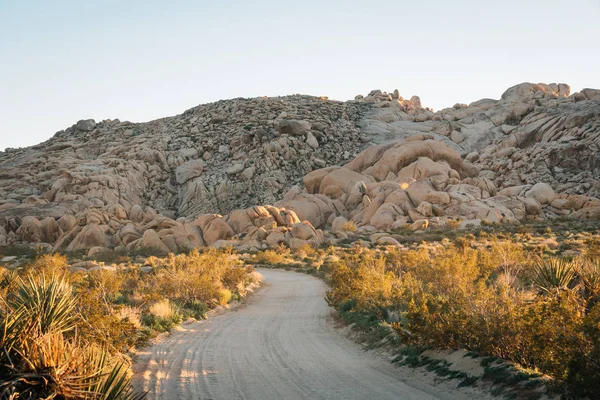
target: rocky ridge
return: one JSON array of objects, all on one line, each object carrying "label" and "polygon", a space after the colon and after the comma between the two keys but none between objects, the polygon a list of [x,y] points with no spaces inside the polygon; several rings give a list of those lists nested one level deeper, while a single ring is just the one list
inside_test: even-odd
[{"label": "rocky ridge", "polygon": [[376,90],[347,103],[300,95],[277,98],[233,99],[195,107],[177,116],[139,124],[111,120],[82,120],[43,143],[26,149],[10,149],[0,154],[0,246],[19,242],[55,250],[99,252],[106,248],[141,249],[151,247],[163,252],[180,251],[197,246],[234,246],[243,251],[285,245],[292,247],[336,242],[356,235],[343,227],[349,219],[358,226],[357,232],[370,235],[372,243],[395,244],[391,231],[408,228],[418,230],[450,224],[458,227],[470,224],[516,222],[531,218],[600,216],[600,90],[587,89],[571,95],[567,84],[521,84],[508,89],[499,100],[487,99],[434,112],[422,106],[418,96],[405,101],[397,90],[390,94]]}]

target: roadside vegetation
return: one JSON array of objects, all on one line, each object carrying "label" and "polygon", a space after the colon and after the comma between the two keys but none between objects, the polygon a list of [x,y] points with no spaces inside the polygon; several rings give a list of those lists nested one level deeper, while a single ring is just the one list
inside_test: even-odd
[{"label": "roadside vegetation", "polygon": [[[435,372],[442,379],[456,379],[458,386],[481,385],[506,398],[538,399],[548,390],[565,398],[600,398],[600,267],[600,238],[597,222],[556,220],[513,225],[488,225],[466,231],[446,228],[415,232],[390,232],[400,245],[391,247],[368,242],[368,236],[352,225],[346,228],[349,240],[334,247],[314,249],[308,245],[292,251],[284,246],[251,254],[235,254],[230,250],[197,250],[187,254],[156,257],[150,249],[134,254],[104,253],[89,257],[78,255],[40,255],[17,268],[0,269],[0,377],[0,399],[51,397],[102,399],[138,399],[131,390],[128,352],[189,318],[202,319],[210,309],[244,297],[248,286],[258,281],[253,266],[291,269],[319,276],[331,285],[326,299],[368,347],[385,347],[394,353],[394,362]],[[458,369],[453,361],[439,356],[455,354],[461,350],[463,361],[476,366],[477,374]]]},{"label": "roadside vegetation", "polygon": [[[533,399],[541,397],[545,391],[566,398],[600,398],[600,242],[597,221],[574,221],[555,220],[517,225],[485,226],[469,231],[439,229],[421,233],[403,232],[394,234],[401,246],[364,246],[364,240],[326,249],[271,250],[254,254],[247,262],[269,267],[292,269],[322,277],[331,286],[326,300],[338,311],[338,315],[360,335],[359,340],[369,347],[389,346],[396,354],[394,361],[405,365],[424,368],[444,378],[456,379],[459,386],[477,385],[490,386],[491,391],[506,398]],[[481,373],[474,375],[453,368],[452,364],[431,354],[431,350],[438,351],[437,356],[460,349],[464,352],[465,363],[476,364]]]},{"label": "roadside vegetation", "polygon": [[[448,349],[465,349],[480,355],[509,361],[532,373],[527,377],[551,376],[566,397],[599,398],[600,392],[600,260],[596,255],[600,242],[590,243],[586,251],[574,258],[527,251],[523,243],[492,237],[483,240],[459,240],[434,246],[421,246],[417,249],[376,251],[356,247],[340,255],[339,260],[328,264],[328,275],[331,288],[327,298],[348,321],[361,325],[377,338],[385,337],[387,325],[393,330],[402,344],[414,349]],[[500,376],[505,366],[489,365],[486,371],[488,379]],[[402,360],[412,364],[432,365],[417,357]]]},{"label": "roadside vegetation", "polygon": [[65,256],[54,254],[40,256],[30,263],[16,270],[0,269],[0,393],[0,399],[37,399],[41,398],[98,399],[141,399],[145,395],[132,392],[130,381],[131,371],[128,353],[137,346],[145,345],[151,337],[169,330],[188,318],[202,319],[210,309],[244,297],[248,286],[259,278],[235,256],[226,251],[209,250],[202,252],[196,250],[188,254],[172,255],[165,258],[149,257],[142,264],[131,264],[111,268],[72,272]]}]

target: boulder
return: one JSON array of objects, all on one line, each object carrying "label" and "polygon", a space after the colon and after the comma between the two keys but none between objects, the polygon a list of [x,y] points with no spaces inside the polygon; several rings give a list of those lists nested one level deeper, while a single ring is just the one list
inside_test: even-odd
[{"label": "boulder", "polygon": [[311,128],[311,123],[305,120],[280,120],[277,125],[277,130],[282,134],[287,134],[295,136],[302,136],[306,134]]},{"label": "boulder", "polygon": [[532,198],[539,202],[542,205],[551,203],[555,195],[555,193],[551,186],[546,183],[541,182],[536,184],[524,195],[527,197]]},{"label": "boulder", "polygon": [[344,226],[348,221],[347,219],[342,216],[338,216],[333,220],[331,228],[332,232],[340,232],[343,230]]},{"label": "boulder", "polygon": [[44,242],[52,244],[56,242],[63,232],[58,224],[54,218],[50,217],[45,217],[41,222],[42,236]]},{"label": "boulder", "polygon": [[267,237],[265,241],[266,241],[267,245],[272,248],[280,245],[281,244],[287,244],[287,240],[285,235],[281,232],[277,231],[272,231]]},{"label": "boulder", "polygon": [[247,180],[251,180],[255,174],[256,168],[255,166],[252,166],[245,169],[244,170],[241,175],[243,179]]},{"label": "boulder", "polygon": [[171,252],[171,249],[165,245],[156,231],[152,229],[147,229],[143,234],[141,238],[137,241],[135,246],[137,250],[146,249],[151,249],[160,253],[167,254]]},{"label": "boulder", "polygon": [[206,162],[200,159],[196,159],[194,160],[190,160],[181,165],[176,168],[175,174],[177,183],[181,184],[185,183],[191,179],[201,176],[203,171],[206,166]]},{"label": "boulder", "polygon": [[344,193],[349,193],[356,184],[360,182],[364,184],[374,183],[375,180],[352,170],[344,168],[340,168],[332,171],[322,178],[318,193],[323,193],[327,187],[333,185],[339,187]]},{"label": "boulder", "polygon": [[77,224],[77,219],[72,215],[67,215],[64,215],[58,219],[57,223],[59,227],[63,232],[67,232],[73,229]]},{"label": "boulder", "polygon": [[225,240],[231,238],[235,234],[233,230],[221,216],[210,215],[205,218],[201,217],[194,222],[192,225],[199,226],[202,232],[202,237],[206,245],[210,245],[220,240]]},{"label": "boulder", "polygon": [[314,228],[306,221],[302,222],[299,222],[293,225],[291,232],[293,238],[305,240],[309,240],[317,236]]},{"label": "boulder", "polygon": [[65,249],[69,252],[79,250],[87,250],[93,247],[109,247],[109,240],[105,233],[106,228],[96,224],[89,225],[85,225],[81,230],[69,244]]},{"label": "boulder", "polygon": [[306,142],[310,147],[314,149],[318,149],[319,148],[319,144],[315,136],[309,131],[306,135]]},{"label": "boulder", "polygon": [[245,165],[237,163],[239,164],[235,164],[226,169],[226,173],[229,175],[234,175],[238,174],[244,170],[244,166]]},{"label": "boulder", "polygon": [[383,203],[376,211],[374,215],[370,218],[369,223],[373,226],[379,230],[386,231],[390,230],[399,217],[403,215],[403,210],[398,206],[393,204],[387,203]]},{"label": "boulder", "polygon": [[44,236],[41,223],[36,217],[31,216],[27,216],[22,218],[20,226],[16,232],[17,236],[21,238],[23,241],[30,242],[40,242],[43,240]]},{"label": "boulder", "polygon": [[319,193],[319,189],[322,181],[324,177],[328,175],[333,170],[339,169],[339,167],[333,166],[334,167],[329,167],[316,170],[311,172],[304,176],[303,180],[306,191],[310,194]]},{"label": "boulder", "polygon": [[429,225],[429,221],[426,219],[419,219],[415,221],[414,221],[411,226],[411,230],[415,231],[419,230],[423,230],[427,229]]}]

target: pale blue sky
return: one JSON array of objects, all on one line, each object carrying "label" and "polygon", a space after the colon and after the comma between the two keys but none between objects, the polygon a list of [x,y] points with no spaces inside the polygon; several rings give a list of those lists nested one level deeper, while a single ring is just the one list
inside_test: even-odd
[{"label": "pale blue sky", "polygon": [[343,101],[377,88],[390,91],[398,87],[402,96],[420,95],[423,104],[437,110],[458,103],[469,103],[484,97],[498,98],[507,87],[524,81],[569,83],[574,91],[587,87],[600,88],[600,0],[542,1],[365,1],[257,1],[44,1],[0,0],[0,148],[34,145],[83,118],[115,118],[139,122],[177,114],[196,105],[225,98],[286,95],[297,93],[326,96]]}]

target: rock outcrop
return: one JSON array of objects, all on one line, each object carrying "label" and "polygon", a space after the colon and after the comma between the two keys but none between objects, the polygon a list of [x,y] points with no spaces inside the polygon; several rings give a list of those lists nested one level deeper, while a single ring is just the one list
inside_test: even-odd
[{"label": "rock outcrop", "polygon": [[377,233],[402,229],[423,230],[457,221],[459,226],[520,221],[525,219],[564,216],[580,218],[600,216],[600,94],[598,90],[587,89],[571,95],[567,84],[523,84],[508,89],[499,100],[487,99],[434,112],[422,106],[418,96],[405,101],[400,94],[375,91],[345,103],[307,96],[227,100],[196,107],[177,116],[140,124],[125,122],[83,120],[37,146],[0,152],[0,247],[21,242],[56,250],[101,252],[105,247],[138,250],[153,248],[163,253],[181,251],[200,246],[233,246],[243,250],[255,250],[284,244],[294,248],[336,241],[354,233],[341,229],[351,220],[360,232],[372,234],[373,243],[393,245],[394,238]]}]

